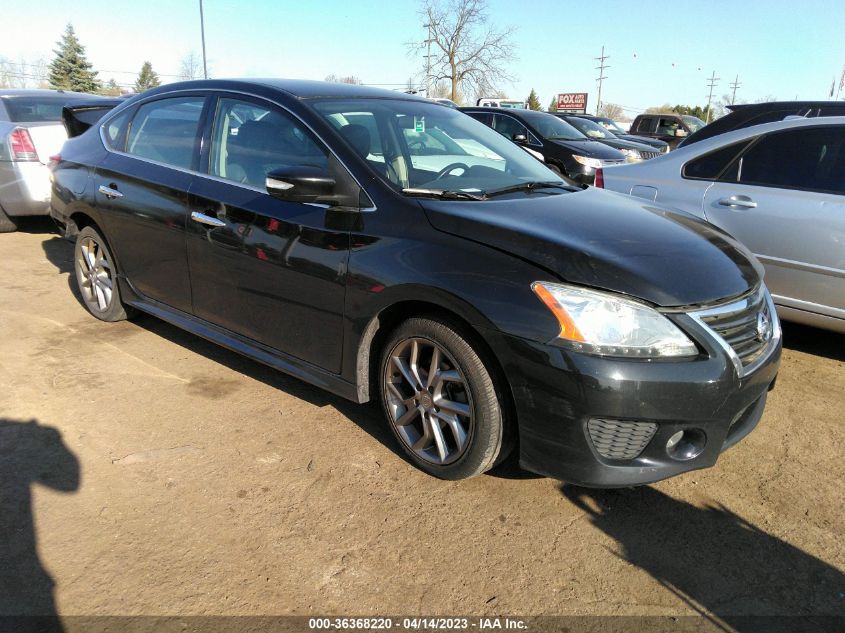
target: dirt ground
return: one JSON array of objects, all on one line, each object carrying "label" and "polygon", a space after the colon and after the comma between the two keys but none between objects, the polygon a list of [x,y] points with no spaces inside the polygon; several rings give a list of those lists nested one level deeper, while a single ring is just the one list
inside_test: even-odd
[{"label": "dirt ground", "polygon": [[72,246],[51,232],[50,222],[29,221],[17,232],[0,238],[0,613],[121,614],[525,614],[686,615],[705,612],[727,620],[741,614],[845,614],[845,459],[845,336],[787,324],[781,374],[759,427],[712,468],[642,488],[608,492],[579,489],[510,468],[463,482],[442,482],[421,473],[404,460],[375,408],[351,404],[149,317],[110,325],[91,318],[71,290]]}]

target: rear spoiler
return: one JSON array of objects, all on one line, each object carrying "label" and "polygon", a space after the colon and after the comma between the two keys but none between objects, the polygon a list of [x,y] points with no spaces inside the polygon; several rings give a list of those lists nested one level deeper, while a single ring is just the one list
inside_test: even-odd
[{"label": "rear spoiler", "polygon": [[62,120],[69,138],[78,136],[95,124],[110,110],[124,102],[124,98],[104,98],[90,101],[75,101],[65,105],[62,109]]}]

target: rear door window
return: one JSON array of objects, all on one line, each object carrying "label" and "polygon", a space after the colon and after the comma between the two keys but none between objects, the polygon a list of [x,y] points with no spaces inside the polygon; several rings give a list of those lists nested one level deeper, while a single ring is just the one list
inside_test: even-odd
[{"label": "rear door window", "polygon": [[845,193],[845,126],[828,126],[816,128],[804,128],[769,134],[751,147],[742,157],[739,167],[739,183],[824,192]]},{"label": "rear door window", "polygon": [[132,155],[185,169],[192,169],[198,145],[197,138],[199,123],[205,98],[200,96],[167,98],[145,103],[139,107],[129,130],[126,147],[126,152]]}]

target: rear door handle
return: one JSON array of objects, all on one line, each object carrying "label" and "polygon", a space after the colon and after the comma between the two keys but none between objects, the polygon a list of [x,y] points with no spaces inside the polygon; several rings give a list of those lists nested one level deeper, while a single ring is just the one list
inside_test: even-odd
[{"label": "rear door handle", "polygon": [[221,227],[226,226],[226,222],[197,211],[193,211],[191,214],[191,219],[197,222],[210,226],[217,227]]},{"label": "rear door handle", "polygon": [[736,207],[752,209],[757,207],[757,203],[747,196],[741,195],[735,195],[727,198],[723,198],[718,201],[718,204],[729,207]]},{"label": "rear door handle", "polygon": [[99,185],[98,191],[109,199],[122,198],[124,195],[115,188],[109,186],[103,185]]}]

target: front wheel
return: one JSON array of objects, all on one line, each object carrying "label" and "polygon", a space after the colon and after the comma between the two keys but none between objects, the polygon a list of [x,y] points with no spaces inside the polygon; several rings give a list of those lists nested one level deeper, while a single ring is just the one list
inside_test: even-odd
[{"label": "front wheel", "polygon": [[458,325],[433,318],[412,318],[401,324],[391,335],[383,348],[380,367],[380,390],[382,405],[392,431],[413,463],[423,470],[439,478],[456,480],[472,477],[490,469],[508,454],[502,403],[491,372]]},{"label": "front wheel", "polygon": [[76,240],[74,266],[78,289],[89,312],[98,319],[111,322],[127,319],[127,310],[122,303],[118,286],[114,259],[102,235],[91,225],[80,230]]},{"label": "front wheel", "polygon": [[9,216],[5,212],[1,206],[0,208],[0,233],[4,233],[13,232],[17,230],[17,225],[15,221]]}]

